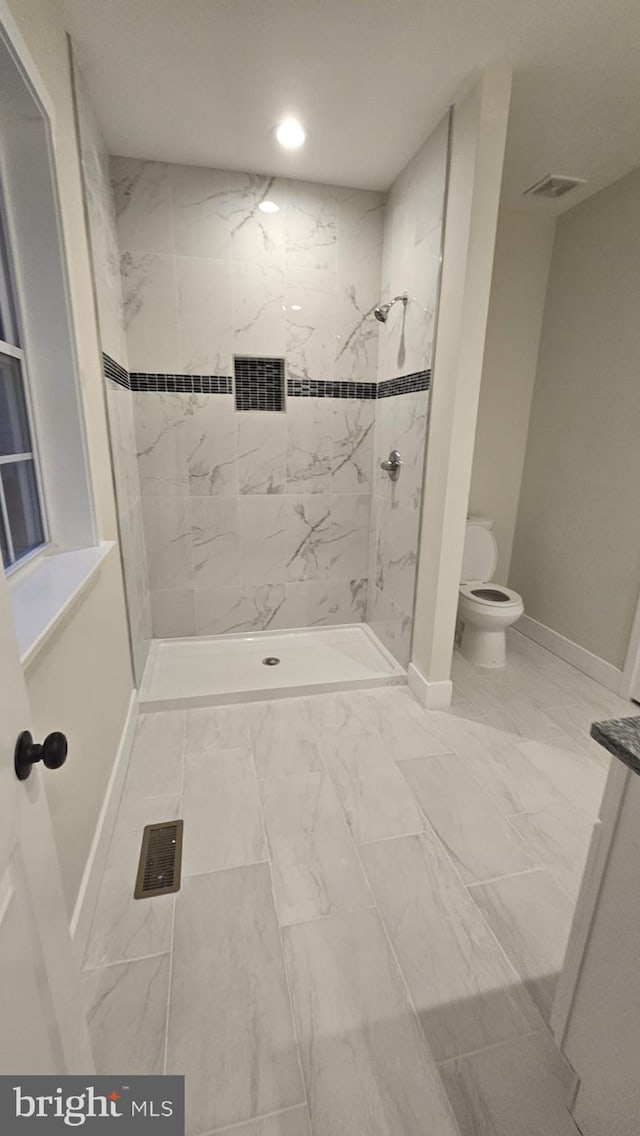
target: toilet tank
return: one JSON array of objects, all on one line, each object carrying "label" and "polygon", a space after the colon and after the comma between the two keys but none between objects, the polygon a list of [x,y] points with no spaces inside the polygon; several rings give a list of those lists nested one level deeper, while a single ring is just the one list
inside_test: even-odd
[{"label": "toilet tank", "polygon": [[493,531],[493,520],[483,517],[469,516],[467,520],[466,533],[463,556],[461,582],[464,584],[474,582],[484,583],[491,581],[497,564],[497,547]]}]

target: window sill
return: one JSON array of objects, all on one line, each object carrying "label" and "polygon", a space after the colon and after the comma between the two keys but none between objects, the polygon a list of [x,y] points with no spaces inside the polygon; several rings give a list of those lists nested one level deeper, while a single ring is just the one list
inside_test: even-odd
[{"label": "window sill", "polygon": [[92,547],[40,557],[35,564],[10,585],[10,602],[21,661],[25,667],[30,664],[60,622],[85,590],[114,546],[114,542],[106,541]]}]

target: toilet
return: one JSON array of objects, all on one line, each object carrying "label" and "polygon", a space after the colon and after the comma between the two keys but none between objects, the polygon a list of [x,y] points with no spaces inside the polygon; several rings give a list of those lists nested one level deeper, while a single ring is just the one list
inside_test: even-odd
[{"label": "toilet", "polygon": [[462,570],[462,579],[459,591],[458,617],[463,626],[460,649],[465,658],[476,665],[488,668],[504,667],[506,662],[506,628],[512,625],[524,612],[523,600],[519,594],[503,586],[491,583],[497,560],[497,547],[493,531],[493,521],[487,518],[470,516],[467,521]]}]

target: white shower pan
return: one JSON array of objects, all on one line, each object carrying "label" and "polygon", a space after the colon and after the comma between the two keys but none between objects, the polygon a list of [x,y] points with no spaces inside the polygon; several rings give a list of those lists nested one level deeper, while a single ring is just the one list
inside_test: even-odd
[{"label": "white shower pan", "polygon": [[[140,709],[144,711],[257,700],[406,683],[406,673],[365,623],[316,628],[190,638],[153,640],[140,689]],[[264,663],[267,658],[280,660],[272,666]]]}]

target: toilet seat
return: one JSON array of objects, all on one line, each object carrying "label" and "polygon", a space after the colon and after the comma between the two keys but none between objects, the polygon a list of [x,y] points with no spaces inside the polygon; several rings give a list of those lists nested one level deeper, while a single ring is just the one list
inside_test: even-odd
[{"label": "toilet seat", "polygon": [[505,611],[522,603],[521,595],[504,586],[495,584],[490,581],[472,581],[461,584],[459,590],[460,596],[473,603],[490,608],[494,607]]},{"label": "toilet seat", "polygon": [[506,662],[506,631],[525,613],[522,597],[516,592],[492,580],[497,564],[497,546],[490,521],[469,517],[467,526],[459,591],[458,615],[460,623],[459,645],[462,655],[472,663],[482,668],[502,668]]}]

